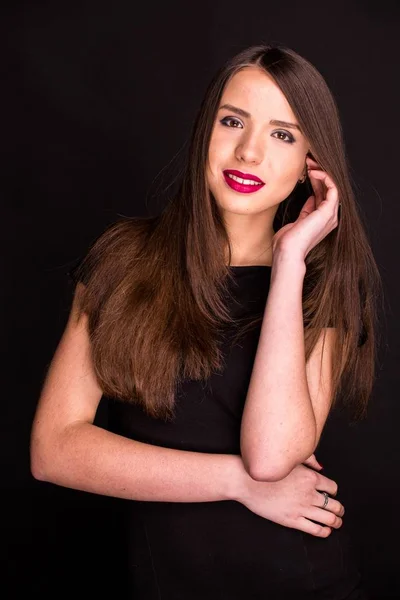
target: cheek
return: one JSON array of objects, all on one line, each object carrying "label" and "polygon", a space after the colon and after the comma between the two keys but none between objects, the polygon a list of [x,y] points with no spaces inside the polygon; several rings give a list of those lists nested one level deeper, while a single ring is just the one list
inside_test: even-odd
[{"label": "cheek", "polygon": [[212,187],[214,182],[216,178],[216,174],[217,168],[215,161],[215,154],[213,151],[212,147],[210,146],[208,154],[208,158],[206,166],[206,178],[208,185]]},{"label": "cheek", "polygon": [[221,162],[221,154],[218,150],[218,146],[215,142],[211,142],[209,149],[208,156],[208,168],[207,170],[210,176],[215,177]]},{"label": "cheek", "polygon": [[303,171],[304,165],[302,162],[296,160],[292,160],[288,163],[286,159],[278,168],[276,172],[278,177],[281,182],[294,183],[300,178]]},{"label": "cheek", "polygon": [[282,174],[282,181],[289,183],[293,183],[297,181],[296,180],[300,178],[300,175],[298,173],[299,170],[290,169],[290,171],[287,171]]},{"label": "cheek", "polygon": [[231,152],[232,152],[231,141],[227,135],[224,135],[225,132],[218,130],[220,131],[214,131],[210,141],[208,154],[210,167],[213,172],[216,172],[218,168],[222,165],[226,166],[226,162]]}]

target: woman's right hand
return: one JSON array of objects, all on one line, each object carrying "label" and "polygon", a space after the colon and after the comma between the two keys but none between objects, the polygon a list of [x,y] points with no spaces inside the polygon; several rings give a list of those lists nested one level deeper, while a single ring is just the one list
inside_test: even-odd
[{"label": "woman's right hand", "polygon": [[323,510],[324,498],[323,491],[327,492],[331,496],[336,496],[338,487],[334,481],[308,467],[303,464],[299,464],[284,478],[278,481],[262,482],[252,479],[245,469],[244,484],[241,489],[237,500],[254,513],[284,526],[297,529],[318,537],[329,537],[332,528],[339,528],[342,524],[342,517],[344,513],[344,506],[334,498],[330,497],[326,506]]}]

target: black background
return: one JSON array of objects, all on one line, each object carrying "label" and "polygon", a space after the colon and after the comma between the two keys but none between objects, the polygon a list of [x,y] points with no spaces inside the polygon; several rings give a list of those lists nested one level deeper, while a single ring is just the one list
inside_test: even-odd
[{"label": "black background", "polygon": [[[120,215],[142,215],[160,211],[162,204],[154,194],[168,174],[167,164],[184,148],[206,84],[220,63],[247,45],[263,42],[285,43],[307,58],[322,72],[338,101],[352,174],[361,211],[384,282],[385,305],[380,318],[382,341],[379,352],[377,378],[367,421],[350,425],[344,415],[331,414],[316,456],[325,467],[325,474],[339,482],[339,500],[345,504],[347,521],[355,539],[367,588],[377,598],[400,598],[399,570],[399,416],[399,290],[398,245],[399,232],[398,153],[400,96],[398,69],[399,57],[400,8],[396,2],[275,2],[261,1],[140,3],[98,0],[75,2],[16,2],[3,4],[0,35],[2,72],[1,112],[2,292],[4,332],[2,337],[3,403],[1,424],[2,588],[7,599],[32,591],[46,598],[60,592],[123,593],[123,539],[118,530],[121,501],[67,489],[34,480],[29,469],[29,438],[31,423],[45,373],[63,331],[70,307],[72,286],[66,274],[73,263],[104,228]],[[96,419],[106,426],[107,412],[102,402]]]}]

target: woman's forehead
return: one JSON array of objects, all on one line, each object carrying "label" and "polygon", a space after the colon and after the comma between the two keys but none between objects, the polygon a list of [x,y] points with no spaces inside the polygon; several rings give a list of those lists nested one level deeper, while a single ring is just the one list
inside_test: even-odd
[{"label": "woman's forehead", "polygon": [[237,72],[226,85],[222,94],[220,102],[220,107],[227,104],[241,109],[249,115],[249,118],[259,119],[272,119],[296,121],[295,117],[290,105],[285,96],[273,79],[273,78],[260,68],[251,66],[253,67],[247,67]]}]

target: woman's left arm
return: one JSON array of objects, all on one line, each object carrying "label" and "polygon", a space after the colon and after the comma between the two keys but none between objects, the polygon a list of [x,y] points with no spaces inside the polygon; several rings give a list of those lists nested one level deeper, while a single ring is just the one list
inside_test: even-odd
[{"label": "woman's left arm", "polygon": [[[336,189],[324,171],[314,172],[314,176],[326,184],[328,191],[325,199],[321,182],[313,183],[317,198],[311,196],[306,203],[297,221],[278,231],[273,257],[270,286],[256,354],[241,423],[241,456],[246,469],[253,478],[262,481],[274,481],[286,477],[296,465],[305,461],[316,448],[331,405],[331,364],[334,328],[323,329],[307,364],[305,360],[305,350],[302,299],[303,284],[306,271],[305,257],[308,251],[336,226],[338,205]],[[322,362],[321,354],[324,332],[326,333]]]}]

